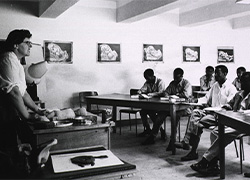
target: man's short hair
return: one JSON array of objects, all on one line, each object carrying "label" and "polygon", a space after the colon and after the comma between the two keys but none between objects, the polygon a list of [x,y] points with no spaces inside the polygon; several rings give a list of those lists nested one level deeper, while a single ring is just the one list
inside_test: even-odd
[{"label": "man's short hair", "polygon": [[220,68],[224,74],[225,73],[228,74],[228,68],[224,65],[219,65],[215,67],[215,69],[219,69]]},{"label": "man's short hair", "polygon": [[247,72],[246,71],[245,67],[242,66],[237,68],[237,73],[239,71],[243,72]]},{"label": "man's short hair", "polygon": [[242,75],[240,80],[242,81],[240,82],[245,82],[250,81],[250,72],[244,72]]},{"label": "man's short hair", "polygon": [[179,68],[177,68],[174,70],[174,74],[177,74],[175,75],[179,74],[183,76],[184,72],[183,69]]},{"label": "man's short hair", "polygon": [[15,44],[19,44],[22,43],[25,38],[31,38],[32,35],[29,30],[21,29],[18,29],[11,31],[8,36],[5,42],[6,50],[11,51],[9,50],[13,50]]},{"label": "man's short hair", "polygon": [[206,71],[210,71],[208,70],[214,71],[214,67],[210,66],[207,66],[206,69]]},{"label": "man's short hair", "polygon": [[154,71],[153,70],[149,68],[150,69],[146,69],[144,72],[144,77],[153,76],[154,76]]}]

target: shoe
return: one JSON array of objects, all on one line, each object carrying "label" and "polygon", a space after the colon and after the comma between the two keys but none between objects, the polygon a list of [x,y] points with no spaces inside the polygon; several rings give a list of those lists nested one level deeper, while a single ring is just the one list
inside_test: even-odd
[{"label": "shoe", "polygon": [[187,161],[194,160],[198,159],[198,153],[194,153],[190,152],[186,155],[187,156],[181,157],[181,161]]},{"label": "shoe", "polygon": [[160,132],[161,132],[161,138],[162,140],[166,140],[167,134],[166,136],[166,132],[162,129]]},{"label": "shoe", "polygon": [[201,169],[198,171],[200,174],[207,176],[216,176],[220,174],[220,169],[218,165],[219,164],[212,166],[208,166],[207,168]]},{"label": "shoe", "polygon": [[138,137],[144,137],[150,135],[151,131],[152,130],[147,130],[143,131],[143,132],[138,134]]},{"label": "shoe", "polygon": [[208,165],[208,162],[205,162],[201,160],[202,161],[200,161],[197,163],[191,165],[190,167],[195,171],[200,172],[202,170],[207,169]]},{"label": "shoe", "polygon": [[250,177],[250,173],[244,173],[244,177]]},{"label": "shoe", "polygon": [[154,136],[149,136],[143,143],[142,141],[142,145],[147,145],[154,144],[155,143],[155,139]]},{"label": "shoe", "polygon": [[189,150],[190,148],[189,144],[187,144],[183,141],[179,142],[175,142],[175,147],[178,148],[185,150]]}]

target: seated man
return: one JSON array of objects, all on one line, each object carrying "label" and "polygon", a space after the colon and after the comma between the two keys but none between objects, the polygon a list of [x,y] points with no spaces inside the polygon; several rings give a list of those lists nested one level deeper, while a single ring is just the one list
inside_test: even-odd
[{"label": "seated man", "polygon": [[[195,109],[192,113],[190,117],[185,136],[181,142],[176,142],[175,144],[176,148],[181,148],[187,151],[190,144],[192,147],[191,151],[185,156],[180,159],[183,161],[187,161],[191,160],[198,159],[198,155],[197,150],[200,139],[200,137],[203,131],[204,126],[208,127],[211,126],[216,126],[216,124],[215,117],[213,112],[209,112],[201,109]],[[207,106],[214,107],[221,107],[230,101],[236,93],[237,91],[235,87],[229,82],[228,82],[226,77],[228,72],[228,71],[227,67],[223,65],[220,65],[215,67],[215,78],[216,82],[209,91],[206,95],[206,96],[198,99],[198,103],[206,103]]]},{"label": "seated man", "polygon": [[[144,72],[144,78],[147,80],[138,92],[140,94],[147,94],[148,96],[155,97],[160,96],[164,90],[165,89],[165,85],[163,81],[159,78],[158,78],[154,75],[154,71],[151,69],[146,69]],[[156,113],[158,113],[154,110],[141,109],[140,114],[145,131],[143,132],[138,135],[139,137],[143,137],[150,134],[151,130],[148,120],[148,116],[147,118],[148,114],[149,116],[153,122],[154,124],[156,117]],[[165,138],[165,132],[162,128],[161,130],[162,134],[162,138]]]},{"label": "seated man", "polygon": [[215,82],[214,75],[213,76],[214,72],[214,68],[211,66],[207,66],[206,69],[206,74],[201,77],[200,80],[200,90],[203,91],[208,91],[212,86]]},{"label": "seated man", "polygon": [[[173,76],[174,80],[170,82],[169,86],[166,89],[163,93],[163,96],[168,97],[172,95],[175,95],[181,98],[189,99],[192,95],[192,89],[191,85],[188,80],[184,79],[183,77],[184,71],[180,68],[176,68],[173,73]],[[157,113],[157,117],[155,123],[153,124],[153,128],[151,134],[150,132],[150,136],[142,143],[144,145],[151,144],[155,143],[155,139],[159,131],[159,130],[167,116],[171,115],[169,113],[169,112],[164,111],[160,111],[158,112]],[[190,114],[192,110],[188,109],[186,110],[178,111],[176,114],[176,120],[177,120],[176,124],[178,124],[181,116]],[[171,141],[169,144],[170,144],[169,148],[166,149],[171,150],[170,148],[171,146]]]},{"label": "seated man", "polygon": [[241,90],[241,84],[240,79],[243,73],[247,72],[246,71],[245,67],[238,67],[236,71],[237,75],[237,76],[232,83],[236,88],[238,91]]},{"label": "seated man", "polygon": [[[218,165],[219,147],[218,129],[214,129],[211,133],[211,145],[207,151],[204,154],[202,158],[198,163],[194,164],[191,165],[191,168],[196,171],[202,174],[207,175],[216,175],[220,173]],[[231,101],[227,104],[222,107],[226,109],[227,110],[231,110],[236,111],[250,109],[250,72],[247,72],[242,74],[241,81],[241,86],[242,90],[237,93]],[[225,146],[226,146],[232,142],[241,133],[238,131],[229,127],[225,127]],[[245,176],[248,176],[250,174],[246,173]]]}]

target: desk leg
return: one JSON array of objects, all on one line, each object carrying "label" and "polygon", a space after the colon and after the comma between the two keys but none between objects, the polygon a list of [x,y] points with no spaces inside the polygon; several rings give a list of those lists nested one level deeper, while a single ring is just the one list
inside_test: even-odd
[{"label": "desk leg", "polygon": [[117,106],[114,105],[112,108],[112,120],[114,121],[115,125],[113,128],[113,132],[116,133],[116,128],[117,114]]},{"label": "desk leg", "polygon": [[225,145],[224,140],[224,125],[220,123],[218,124],[219,136],[219,150],[220,166],[220,179],[225,179],[225,148],[224,143]]},{"label": "desk leg", "polygon": [[176,149],[174,143],[175,145],[176,135],[176,107],[173,103],[171,106],[170,104],[170,108],[171,124],[171,138],[172,146],[171,144],[172,148],[172,154],[175,155],[176,153]]},{"label": "desk leg", "polygon": [[108,132],[108,150],[112,149],[111,148],[111,140],[109,139],[111,139],[110,135],[111,127],[108,127],[107,131],[108,130],[107,134]]}]

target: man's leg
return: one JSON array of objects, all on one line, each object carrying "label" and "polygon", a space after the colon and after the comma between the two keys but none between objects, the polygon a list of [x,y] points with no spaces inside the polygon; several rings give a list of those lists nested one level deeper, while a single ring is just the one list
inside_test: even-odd
[{"label": "man's leg", "polygon": [[[181,110],[176,112],[176,130],[175,130],[177,134],[178,125],[180,122],[180,118],[183,116],[190,116],[191,112],[191,109],[187,109],[185,110]],[[178,145],[182,147],[180,147],[178,148],[182,148],[188,150],[189,150],[189,146],[188,143],[185,147],[185,143],[184,145],[182,142],[176,142],[175,145],[179,146]],[[172,149],[172,144],[171,139],[170,137],[170,141],[166,150],[167,151],[171,151]],[[182,146],[183,144],[184,146]]]},{"label": "man's leg", "polygon": [[195,109],[191,114],[189,119],[189,123],[187,125],[185,134],[183,139],[180,143],[178,142],[175,143],[176,148],[188,149],[185,147],[188,147],[190,144],[190,140],[191,134],[197,134],[198,128],[198,123],[200,119],[206,115],[201,109]]},{"label": "man's leg", "polygon": [[164,121],[168,114],[169,113],[165,112],[162,111],[157,113],[157,117],[153,125],[153,127],[149,137],[141,144],[145,145],[150,144],[154,144],[155,140],[156,137]]},{"label": "man's leg", "polygon": [[142,137],[143,137],[147,135],[148,134],[150,134],[151,130],[148,120],[148,117],[147,116],[149,111],[144,109],[143,108],[140,112],[141,119],[145,130],[137,136]]},{"label": "man's leg", "polygon": [[155,122],[157,117],[157,112],[152,110],[148,110],[142,109],[140,112],[141,117],[143,124],[143,125],[145,128],[144,132],[143,132],[138,135],[139,137],[143,137],[150,134],[151,132],[150,123],[149,125],[148,115],[152,121],[153,122]]},{"label": "man's leg", "polygon": [[[211,175],[215,175],[219,174],[218,160],[219,152],[219,145],[218,130],[217,128],[211,132],[210,137],[211,145],[208,150],[204,153],[203,157],[199,162],[192,165],[191,166],[192,169],[202,174]],[[235,130],[231,128],[227,127],[225,130],[225,143],[224,145],[225,147],[233,141],[240,133]]]}]

